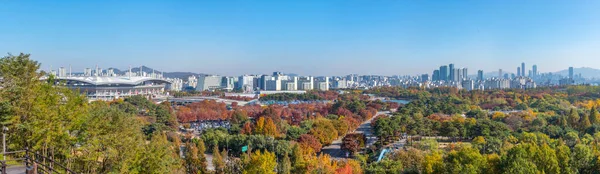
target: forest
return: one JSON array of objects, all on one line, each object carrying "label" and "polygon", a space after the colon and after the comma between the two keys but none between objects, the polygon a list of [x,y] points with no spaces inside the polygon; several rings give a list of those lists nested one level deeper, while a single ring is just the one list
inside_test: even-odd
[{"label": "forest", "polygon": [[[267,173],[337,173],[341,174],[362,173],[598,173],[600,169],[600,117],[598,110],[600,103],[600,86],[569,86],[519,90],[466,91],[453,88],[422,89],[418,88],[381,87],[365,90],[348,90],[342,94],[334,91],[311,91],[301,95],[268,95],[268,100],[331,100],[335,103],[303,103],[286,105],[230,105],[209,100],[183,106],[172,105],[168,102],[157,104],[140,95],[112,101],[89,101],[82,95],[57,84],[52,76],[44,80],[39,79],[47,74],[40,70],[40,64],[25,54],[6,56],[0,59],[0,123],[10,129],[7,133],[8,151],[29,148],[53,159],[79,173]],[[199,134],[180,130],[192,123],[216,120],[228,121],[231,127],[206,129]],[[334,158],[323,152],[323,148],[337,141],[341,141],[341,150],[351,153],[350,158]],[[366,135],[353,133],[361,124],[370,120],[376,142],[368,146]],[[410,99],[410,103],[404,105],[371,99],[368,94],[389,98]],[[377,158],[384,148],[390,150],[379,162]],[[387,110],[390,115],[377,115]],[[8,158],[19,158],[18,153]]]}]

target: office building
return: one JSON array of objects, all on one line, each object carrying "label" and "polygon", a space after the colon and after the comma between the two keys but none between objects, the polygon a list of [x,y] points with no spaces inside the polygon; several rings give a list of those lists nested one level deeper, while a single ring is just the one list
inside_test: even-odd
[{"label": "office building", "polygon": [[203,75],[198,77],[198,83],[196,87],[196,90],[199,91],[204,91],[208,90],[212,91],[213,90],[222,88],[222,82],[223,78],[221,76],[215,75]]},{"label": "office building", "polygon": [[483,70],[478,70],[477,79],[479,81],[483,81],[484,79],[483,74]]},{"label": "office building", "polygon": [[255,76],[249,75],[241,75],[243,76],[239,76],[238,82],[236,87],[241,90],[245,92],[250,92],[254,91],[254,88]]},{"label": "office building", "polygon": [[533,75],[532,73],[533,76],[531,77],[536,78],[538,76],[537,65],[533,65],[532,67],[532,71]]},{"label": "office building", "polygon": [[522,76],[521,71],[521,67],[517,67],[517,76],[520,76],[518,77]]}]

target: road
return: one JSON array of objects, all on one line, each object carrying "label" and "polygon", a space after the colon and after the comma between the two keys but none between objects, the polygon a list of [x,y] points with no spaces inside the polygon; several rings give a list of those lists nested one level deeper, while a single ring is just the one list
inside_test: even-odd
[{"label": "road", "polygon": [[[341,137],[333,141],[331,145],[322,148],[321,153],[329,154],[331,157],[335,159],[346,158],[346,152],[342,150],[341,151],[342,138],[344,137]],[[361,123],[357,129],[352,132],[355,133],[364,133],[367,138],[367,147],[371,146],[371,145],[377,141],[376,135],[375,137],[371,126],[371,122],[375,117],[372,118],[367,120]],[[384,112],[378,112],[377,115],[388,115],[390,111],[386,111]]]}]

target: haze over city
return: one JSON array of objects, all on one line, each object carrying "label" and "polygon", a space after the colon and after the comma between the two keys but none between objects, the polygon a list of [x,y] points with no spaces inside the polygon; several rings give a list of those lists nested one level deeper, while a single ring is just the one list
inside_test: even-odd
[{"label": "haze over city", "polygon": [[479,69],[490,72],[500,69],[513,73],[521,62],[538,65],[541,72],[554,72],[573,67],[600,68],[600,23],[596,22],[600,17],[597,1],[505,1],[489,2],[467,1],[454,2],[440,1],[419,2],[405,1],[334,1],[258,2],[236,1],[231,2],[161,1],[96,2],[78,1],[67,1],[55,2],[2,0],[0,6],[0,22],[5,26],[0,28],[0,48],[14,54],[21,52],[32,53],[42,65],[42,69],[71,65],[77,72],[95,65],[125,69],[129,66],[144,65],[165,71],[186,71],[200,73],[228,75],[261,74],[277,71],[308,75],[345,75],[351,73],[389,75],[412,75],[428,73],[442,65],[451,63],[471,69],[472,74]]}]

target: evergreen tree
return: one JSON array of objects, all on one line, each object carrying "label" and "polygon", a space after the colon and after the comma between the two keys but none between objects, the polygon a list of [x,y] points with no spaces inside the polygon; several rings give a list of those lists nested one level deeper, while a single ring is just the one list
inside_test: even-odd
[{"label": "evergreen tree", "polygon": [[578,128],[577,127],[579,123],[579,117],[580,119],[578,112],[573,108],[572,108],[569,113],[568,118],[569,125],[574,128]]},{"label": "evergreen tree", "polygon": [[584,113],[580,119],[579,122],[579,128],[580,130],[584,130],[591,126],[592,125],[591,123],[588,115]]},{"label": "evergreen tree", "polygon": [[600,115],[598,113],[596,108],[594,107],[592,107],[590,112],[589,119],[590,117],[590,122],[593,124],[600,124]]},{"label": "evergreen tree", "polygon": [[291,168],[292,168],[290,159],[288,154],[286,153],[283,158],[281,162],[278,165],[278,173],[281,174],[290,174],[291,172]]}]

